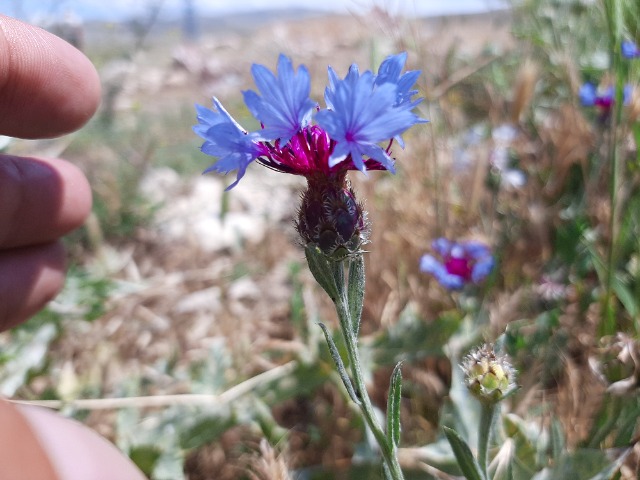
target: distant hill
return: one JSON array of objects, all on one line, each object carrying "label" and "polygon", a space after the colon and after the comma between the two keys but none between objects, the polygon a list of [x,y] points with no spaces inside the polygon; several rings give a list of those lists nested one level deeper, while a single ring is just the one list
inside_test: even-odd
[{"label": "distant hill", "polygon": [[[297,20],[321,17],[329,15],[327,11],[300,8],[282,10],[266,9],[240,13],[225,14],[219,17],[201,16],[197,17],[197,24],[201,33],[213,31],[218,32],[222,31],[247,32],[275,21]],[[120,38],[112,38],[122,36],[133,36],[134,29],[144,29],[149,19],[139,17],[118,23],[101,21],[90,21],[85,24],[86,40],[89,45],[103,42],[108,39],[115,40],[124,40]],[[147,34],[152,37],[162,36],[169,32],[179,32],[183,24],[183,19],[179,17],[155,20]]]}]

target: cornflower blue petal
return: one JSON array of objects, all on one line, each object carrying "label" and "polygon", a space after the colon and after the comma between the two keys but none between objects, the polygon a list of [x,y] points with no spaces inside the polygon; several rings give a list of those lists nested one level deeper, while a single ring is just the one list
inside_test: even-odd
[{"label": "cornflower blue petal", "polygon": [[259,133],[248,133],[231,117],[218,100],[214,96],[213,103],[218,111],[213,111],[197,105],[198,120],[200,123],[194,127],[194,131],[205,140],[201,148],[203,153],[220,158],[215,164],[206,169],[204,173],[214,171],[225,174],[238,169],[237,180],[226,189],[232,189],[244,175],[248,165],[261,154],[261,150],[257,142],[263,140]]},{"label": "cornflower blue petal", "polygon": [[233,153],[221,158],[218,162],[206,169],[203,174],[214,172],[226,174],[234,170],[238,171],[236,179],[233,183],[228,186],[225,190],[229,190],[235,187],[245,174],[247,166],[250,164],[253,158],[236,153]]},{"label": "cornflower blue petal", "polygon": [[421,257],[420,263],[420,267],[419,267],[422,272],[433,274],[439,270],[446,271],[443,264],[437,260],[434,256],[427,254]]},{"label": "cornflower blue petal", "polygon": [[334,90],[335,92],[336,85],[340,80],[338,76],[334,70],[329,65],[328,72],[329,84],[325,90],[324,98],[327,109],[334,110],[333,102],[331,100]]},{"label": "cornflower blue petal", "polygon": [[631,59],[640,57],[640,50],[634,42],[628,40],[624,40],[621,45],[621,51],[624,58]]},{"label": "cornflower blue petal", "polygon": [[488,247],[484,244],[479,242],[473,241],[469,241],[464,243],[464,249],[467,254],[473,259],[477,261],[484,258],[488,255],[490,255],[490,251]]},{"label": "cornflower blue petal", "polygon": [[412,108],[422,102],[424,98],[419,98],[412,101],[411,97],[419,92],[416,90],[411,90],[420,75],[421,71],[417,70],[407,72],[401,76],[397,83],[398,87],[398,104],[400,105],[407,102],[411,104]]},{"label": "cornflower blue petal", "polygon": [[335,110],[334,100],[336,96],[336,92],[339,84],[342,83],[350,85],[354,88],[360,77],[358,66],[356,64],[352,64],[349,69],[347,74],[344,80],[340,80],[340,79],[332,67],[328,67],[329,84],[326,88],[324,98],[328,110]]},{"label": "cornflower blue petal", "polygon": [[256,85],[262,96],[252,91],[243,92],[244,100],[249,110],[265,127],[261,135],[268,140],[280,140],[281,143],[285,143],[302,128],[310,123],[312,112],[317,104],[309,98],[310,92],[310,77],[307,69],[301,64],[295,73],[290,58],[280,54],[277,69],[277,76],[262,65],[254,64],[251,69]]},{"label": "cornflower blue petal", "polygon": [[449,273],[445,271],[443,274],[439,274],[435,275],[437,280],[441,285],[449,290],[461,290],[465,286],[465,282],[463,278],[459,276]]},{"label": "cornflower blue petal", "polygon": [[582,105],[587,107],[594,106],[597,96],[597,90],[595,85],[591,83],[587,82],[580,87],[579,94],[579,98]]},{"label": "cornflower blue petal", "polygon": [[228,113],[216,97],[213,97],[212,102],[217,111],[215,111],[201,105],[196,104],[197,118],[198,124],[193,127],[194,132],[207,141],[206,133],[212,126],[227,123],[234,124],[237,128],[239,130],[246,133],[242,128]]},{"label": "cornflower blue petal", "polygon": [[462,245],[458,243],[453,243],[450,250],[450,257],[456,259],[464,259],[467,257],[467,253],[463,245]]},{"label": "cornflower blue petal", "polygon": [[354,165],[359,170],[364,172],[366,168],[362,156],[363,152],[358,147],[358,145],[353,145],[348,142],[339,142],[335,147],[328,161],[329,167],[332,168],[346,159],[350,154]]},{"label": "cornflower blue petal", "polygon": [[[423,98],[411,99],[419,91],[412,89],[421,72],[419,71],[409,71],[401,75],[402,70],[406,62],[407,56],[406,52],[387,57],[380,65],[375,82],[376,85],[381,85],[385,83],[391,83],[397,86],[395,106],[412,109],[422,102]],[[394,138],[401,148],[405,147],[404,141],[401,135],[397,134]],[[417,123],[426,123],[427,120],[416,117]]]},{"label": "cornflower blue petal", "polygon": [[365,155],[381,164],[387,170],[393,174],[395,174],[395,167],[393,159],[388,155],[384,149],[377,145],[364,145],[360,147]]},{"label": "cornflower blue petal", "polygon": [[391,83],[397,85],[397,97],[395,106],[399,106],[407,103],[411,103],[412,108],[421,102],[423,98],[411,101],[411,97],[417,93],[417,90],[411,90],[420,74],[420,71],[409,71],[401,75],[402,70],[406,62],[407,56],[406,51],[399,54],[388,56],[381,64],[378,71],[375,82],[376,85],[381,85],[385,83]]},{"label": "cornflower blue petal", "polygon": [[492,255],[488,254],[480,259],[478,259],[472,269],[471,278],[474,283],[478,283],[488,276],[494,268],[495,261]]},{"label": "cornflower blue petal", "polygon": [[[193,127],[194,132],[198,135],[202,137],[209,128],[214,125],[225,121],[225,117],[221,113],[213,111],[210,109],[196,103],[195,108],[196,106],[197,118],[198,124]],[[214,99],[214,103],[217,101]]]},{"label": "cornflower blue petal", "polygon": [[398,54],[388,56],[380,65],[376,79],[376,84],[380,84],[389,82],[393,83],[397,83],[407,59],[407,52],[402,52]]},{"label": "cornflower blue petal", "polygon": [[445,257],[449,255],[454,244],[449,240],[445,238],[441,237],[442,238],[435,239],[432,243],[432,249],[441,256]]},{"label": "cornflower blue petal", "polygon": [[624,85],[623,94],[623,104],[625,105],[629,105],[633,92],[633,86],[629,84]]}]

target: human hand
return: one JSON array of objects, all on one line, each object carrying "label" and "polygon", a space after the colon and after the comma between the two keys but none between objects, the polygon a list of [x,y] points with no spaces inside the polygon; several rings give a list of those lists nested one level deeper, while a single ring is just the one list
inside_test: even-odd
[{"label": "human hand", "polygon": [[[91,191],[84,174],[75,166],[61,159],[27,158],[0,154],[0,331],[26,320],[58,293],[64,282],[65,262],[60,237],[82,224],[91,209]],[[94,67],[83,54],[59,38],[40,29],[0,14],[0,134],[24,138],[48,138],[71,132],[86,123],[96,110],[100,100],[100,82]],[[104,479],[143,480],[144,476],[128,458],[94,432],[80,424],[40,408],[14,405],[0,398],[0,478],[29,478],[65,480],[99,480]]]},{"label": "human hand", "polygon": [[[33,315],[58,293],[64,283],[65,257],[59,238],[83,223],[91,208],[91,191],[84,174],[75,166],[61,159],[27,158],[0,154],[0,331],[12,327]],[[91,62],[78,50],[52,34],[0,14],[0,134],[23,138],[50,138],[74,131],[86,123],[96,111],[100,98],[99,78]]]}]

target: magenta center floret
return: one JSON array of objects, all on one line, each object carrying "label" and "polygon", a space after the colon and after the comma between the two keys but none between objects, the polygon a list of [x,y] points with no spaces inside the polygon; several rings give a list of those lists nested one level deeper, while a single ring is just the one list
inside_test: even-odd
[{"label": "magenta center floret", "polygon": [[462,278],[466,281],[470,281],[472,274],[472,268],[470,260],[467,258],[458,258],[450,257],[445,260],[445,267],[448,273],[455,275]]}]

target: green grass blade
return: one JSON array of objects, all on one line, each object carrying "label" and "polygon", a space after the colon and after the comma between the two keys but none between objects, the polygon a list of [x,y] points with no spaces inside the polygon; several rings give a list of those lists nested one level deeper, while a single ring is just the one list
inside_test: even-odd
[{"label": "green grass blade", "polygon": [[451,446],[460,468],[465,476],[466,480],[487,480],[482,472],[478,463],[474,457],[468,445],[460,435],[454,430],[447,427],[443,427],[444,432]]},{"label": "green grass blade", "polygon": [[392,448],[394,448],[398,446],[400,442],[400,434],[401,430],[400,417],[400,407],[402,387],[402,374],[401,369],[402,363],[400,362],[395,367],[392,374],[390,383],[387,406],[387,437]]}]

